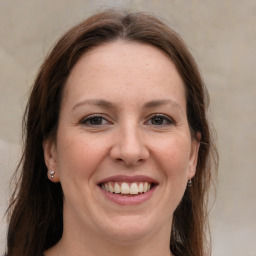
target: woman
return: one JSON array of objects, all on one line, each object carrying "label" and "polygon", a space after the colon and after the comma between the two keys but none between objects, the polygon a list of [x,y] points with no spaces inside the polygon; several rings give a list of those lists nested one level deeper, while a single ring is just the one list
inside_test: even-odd
[{"label": "woman", "polygon": [[63,255],[149,255],[202,256],[207,254],[207,246],[205,238],[207,227],[207,194],[217,157],[206,117],[207,93],[193,58],[178,35],[156,18],[142,13],[126,13],[115,11],[105,11],[91,17],[70,30],[59,40],[43,64],[35,81],[28,103],[24,119],[25,144],[23,156],[20,163],[21,177],[9,208],[10,216],[7,251],[8,256],[21,255],[25,256],[38,255],[52,256]]}]

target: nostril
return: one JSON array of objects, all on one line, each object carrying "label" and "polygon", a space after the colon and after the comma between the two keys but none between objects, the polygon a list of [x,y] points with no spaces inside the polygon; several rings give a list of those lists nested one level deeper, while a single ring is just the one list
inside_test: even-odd
[{"label": "nostril", "polygon": [[140,158],[140,159],[123,158],[117,158],[114,160],[118,163],[122,163],[127,166],[131,166],[135,165],[142,164],[144,160]]},{"label": "nostril", "polygon": [[147,150],[143,147],[139,148],[135,146],[132,146],[131,143],[125,143],[123,140],[121,145],[120,143],[113,146],[110,151],[110,155],[111,159],[117,163],[122,163],[128,166],[141,164],[148,158],[149,154]]}]

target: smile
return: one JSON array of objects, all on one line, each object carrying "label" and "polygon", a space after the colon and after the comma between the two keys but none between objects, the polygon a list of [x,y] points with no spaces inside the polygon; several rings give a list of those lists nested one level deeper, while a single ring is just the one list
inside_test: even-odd
[{"label": "smile", "polygon": [[134,205],[143,203],[149,200],[153,195],[158,183],[156,180],[144,175],[129,176],[123,175],[118,175],[116,176],[112,176],[100,181],[98,184],[100,190],[107,199],[117,204],[124,205]]},{"label": "smile", "polygon": [[101,184],[101,188],[108,192],[117,194],[126,195],[137,195],[143,193],[145,193],[149,191],[152,185],[152,183],[148,182],[134,182],[130,183],[126,182],[106,182],[108,183],[103,183]]}]

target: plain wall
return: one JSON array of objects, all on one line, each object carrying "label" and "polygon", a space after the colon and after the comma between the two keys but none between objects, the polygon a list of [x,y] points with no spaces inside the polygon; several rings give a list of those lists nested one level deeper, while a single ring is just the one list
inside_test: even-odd
[{"label": "plain wall", "polygon": [[256,210],[256,168],[256,134],[255,130],[256,124],[256,78],[255,74],[256,46],[256,0],[217,0],[213,1],[195,0],[168,0],[100,1],[78,0],[72,1],[64,0],[60,1],[44,0],[0,0],[0,117],[0,256],[5,247],[5,222],[4,214],[9,196],[8,183],[20,156],[21,146],[21,121],[29,90],[38,68],[49,49],[59,36],[70,27],[100,9],[119,6],[135,10],[148,11],[161,17],[183,37],[197,61],[211,96],[211,107],[210,116],[217,130],[220,159],[218,191],[215,205],[211,213],[211,222],[213,241],[213,256],[255,256],[256,226],[255,214]]}]

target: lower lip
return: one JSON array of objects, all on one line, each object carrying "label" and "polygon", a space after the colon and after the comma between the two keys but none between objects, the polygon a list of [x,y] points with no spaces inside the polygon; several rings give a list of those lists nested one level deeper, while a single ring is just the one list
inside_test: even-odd
[{"label": "lower lip", "polygon": [[134,205],[141,204],[146,201],[150,199],[153,195],[154,192],[156,188],[156,186],[145,193],[142,193],[135,196],[129,196],[118,194],[108,192],[99,187],[102,192],[105,196],[106,198],[115,203],[121,205]]}]

